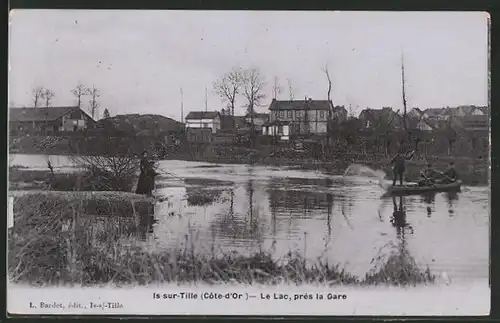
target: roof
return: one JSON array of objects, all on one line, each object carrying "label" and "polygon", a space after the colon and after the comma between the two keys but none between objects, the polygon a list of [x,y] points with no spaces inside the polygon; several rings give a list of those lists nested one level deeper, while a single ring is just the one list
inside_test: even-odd
[{"label": "roof", "polygon": [[215,111],[191,111],[186,117],[186,119],[214,119],[218,116],[220,116],[219,112]]},{"label": "roof", "polygon": [[477,108],[483,112],[483,113],[487,115],[489,112],[489,108],[486,106],[482,106]]},{"label": "roof", "polygon": [[83,111],[76,106],[70,107],[59,107],[37,108],[9,108],[9,120],[12,122],[18,122],[41,121],[52,121],[57,119],[77,109]]},{"label": "roof", "polygon": [[385,118],[389,118],[399,119],[401,118],[399,114],[392,110],[392,108],[389,108],[385,107],[387,108],[377,109],[366,109],[361,112],[360,117],[360,118],[363,117],[369,119],[373,121],[379,120]]},{"label": "roof", "polygon": [[306,109],[319,110],[329,110],[332,105],[333,105],[331,101],[327,100],[314,100],[310,99],[306,100],[296,100],[280,101],[273,99],[269,107],[269,110],[302,110]]},{"label": "roof", "polygon": [[426,115],[430,117],[437,116],[442,116],[450,113],[450,109],[448,108],[430,108],[423,111]]},{"label": "roof", "polygon": [[465,122],[481,122],[488,123],[489,118],[488,117],[487,115],[470,115],[472,116],[467,116],[460,118]]}]

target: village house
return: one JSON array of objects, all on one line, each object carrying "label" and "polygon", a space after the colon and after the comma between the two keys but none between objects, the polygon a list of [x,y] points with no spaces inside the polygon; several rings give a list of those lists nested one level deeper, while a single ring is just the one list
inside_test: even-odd
[{"label": "village house", "polygon": [[421,119],[423,115],[423,111],[417,107],[415,107],[408,112],[407,117],[411,119],[415,119],[419,120]]},{"label": "village house", "polygon": [[211,129],[213,134],[217,133],[221,128],[221,116],[219,112],[215,111],[192,111],[186,116],[186,120],[185,124],[186,128],[201,129],[199,128],[207,129]]},{"label": "village house", "polygon": [[9,126],[11,133],[42,134],[55,134],[61,132],[73,132],[93,128],[96,123],[90,116],[77,106],[71,107],[57,107],[35,108],[9,108]]},{"label": "village house", "polygon": [[381,109],[365,109],[360,113],[359,118],[364,129],[373,129],[382,130],[397,129],[401,128],[403,123],[402,121],[402,117],[391,108],[389,107],[385,107]]},{"label": "village house", "polygon": [[345,122],[348,118],[348,113],[347,109],[343,106],[336,106],[332,107],[332,118],[334,122],[340,123]]},{"label": "village house", "polygon": [[333,102],[326,100],[314,100],[309,98],[305,100],[281,101],[273,99],[269,107],[270,112],[269,117],[269,122],[263,126],[262,133],[266,135],[277,134],[287,137],[290,135],[304,135],[311,134],[322,135],[326,134],[327,130],[328,114]]}]

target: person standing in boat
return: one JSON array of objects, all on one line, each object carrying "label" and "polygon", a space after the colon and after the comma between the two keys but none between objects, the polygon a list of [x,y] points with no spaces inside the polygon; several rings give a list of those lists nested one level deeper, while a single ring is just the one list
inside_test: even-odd
[{"label": "person standing in boat", "polygon": [[402,187],[404,177],[406,160],[408,160],[412,158],[414,154],[414,151],[411,151],[408,155],[408,153],[405,154],[403,149],[400,149],[397,155],[391,160],[391,164],[393,167],[393,182],[392,186],[396,185],[397,178],[399,178],[400,184]]},{"label": "person standing in boat", "polygon": [[153,167],[152,162],[148,159],[148,155],[146,151],[143,151],[140,163],[140,174],[137,186],[136,193],[139,194],[143,194],[148,196],[152,196],[152,192],[154,188],[154,185],[156,173]]}]

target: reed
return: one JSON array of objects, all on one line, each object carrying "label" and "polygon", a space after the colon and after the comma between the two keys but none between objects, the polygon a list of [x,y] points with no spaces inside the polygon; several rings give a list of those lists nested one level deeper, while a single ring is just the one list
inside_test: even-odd
[{"label": "reed", "polygon": [[225,252],[215,245],[215,237],[210,245],[197,242],[197,233],[195,229],[190,230],[183,241],[167,250],[148,252],[135,243],[140,230],[137,221],[118,217],[113,221],[99,223],[98,219],[86,217],[83,203],[78,202],[70,203],[34,195],[31,200],[16,204],[15,215],[15,225],[8,241],[8,274],[11,282],[35,285],[80,285],[85,286],[108,285],[145,285],[157,283],[203,284],[250,284],[273,285],[283,284],[333,285],[411,285],[433,283],[435,277],[427,270],[422,272],[408,254],[404,256],[405,261],[396,261],[401,256],[395,253],[362,279],[348,272],[339,264],[333,264],[321,258],[312,261],[307,258],[307,235],[304,235],[304,251],[291,251],[281,258],[261,247],[259,251],[245,255],[234,252]]}]

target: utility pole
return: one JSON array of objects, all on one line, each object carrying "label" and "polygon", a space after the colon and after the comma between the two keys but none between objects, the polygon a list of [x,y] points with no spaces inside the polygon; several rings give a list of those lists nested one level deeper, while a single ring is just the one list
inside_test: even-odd
[{"label": "utility pole", "polygon": [[411,135],[407,127],[407,104],[405,87],[405,83],[404,62],[404,57],[402,52],[401,57],[401,66],[402,86],[402,90],[403,110],[403,123],[404,129],[408,138],[408,145],[411,145]]},{"label": "utility pole", "polygon": [[181,100],[181,104],[180,108],[181,110],[180,115],[181,113],[181,123],[184,123],[184,119],[183,102],[183,90],[181,86],[180,90]]},{"label": "utility pole", "polygon": [[209,111],[208,110],[208,106],[207,99],[208,101],[207,94],[207,87],[205,87],[205,112]]}]

